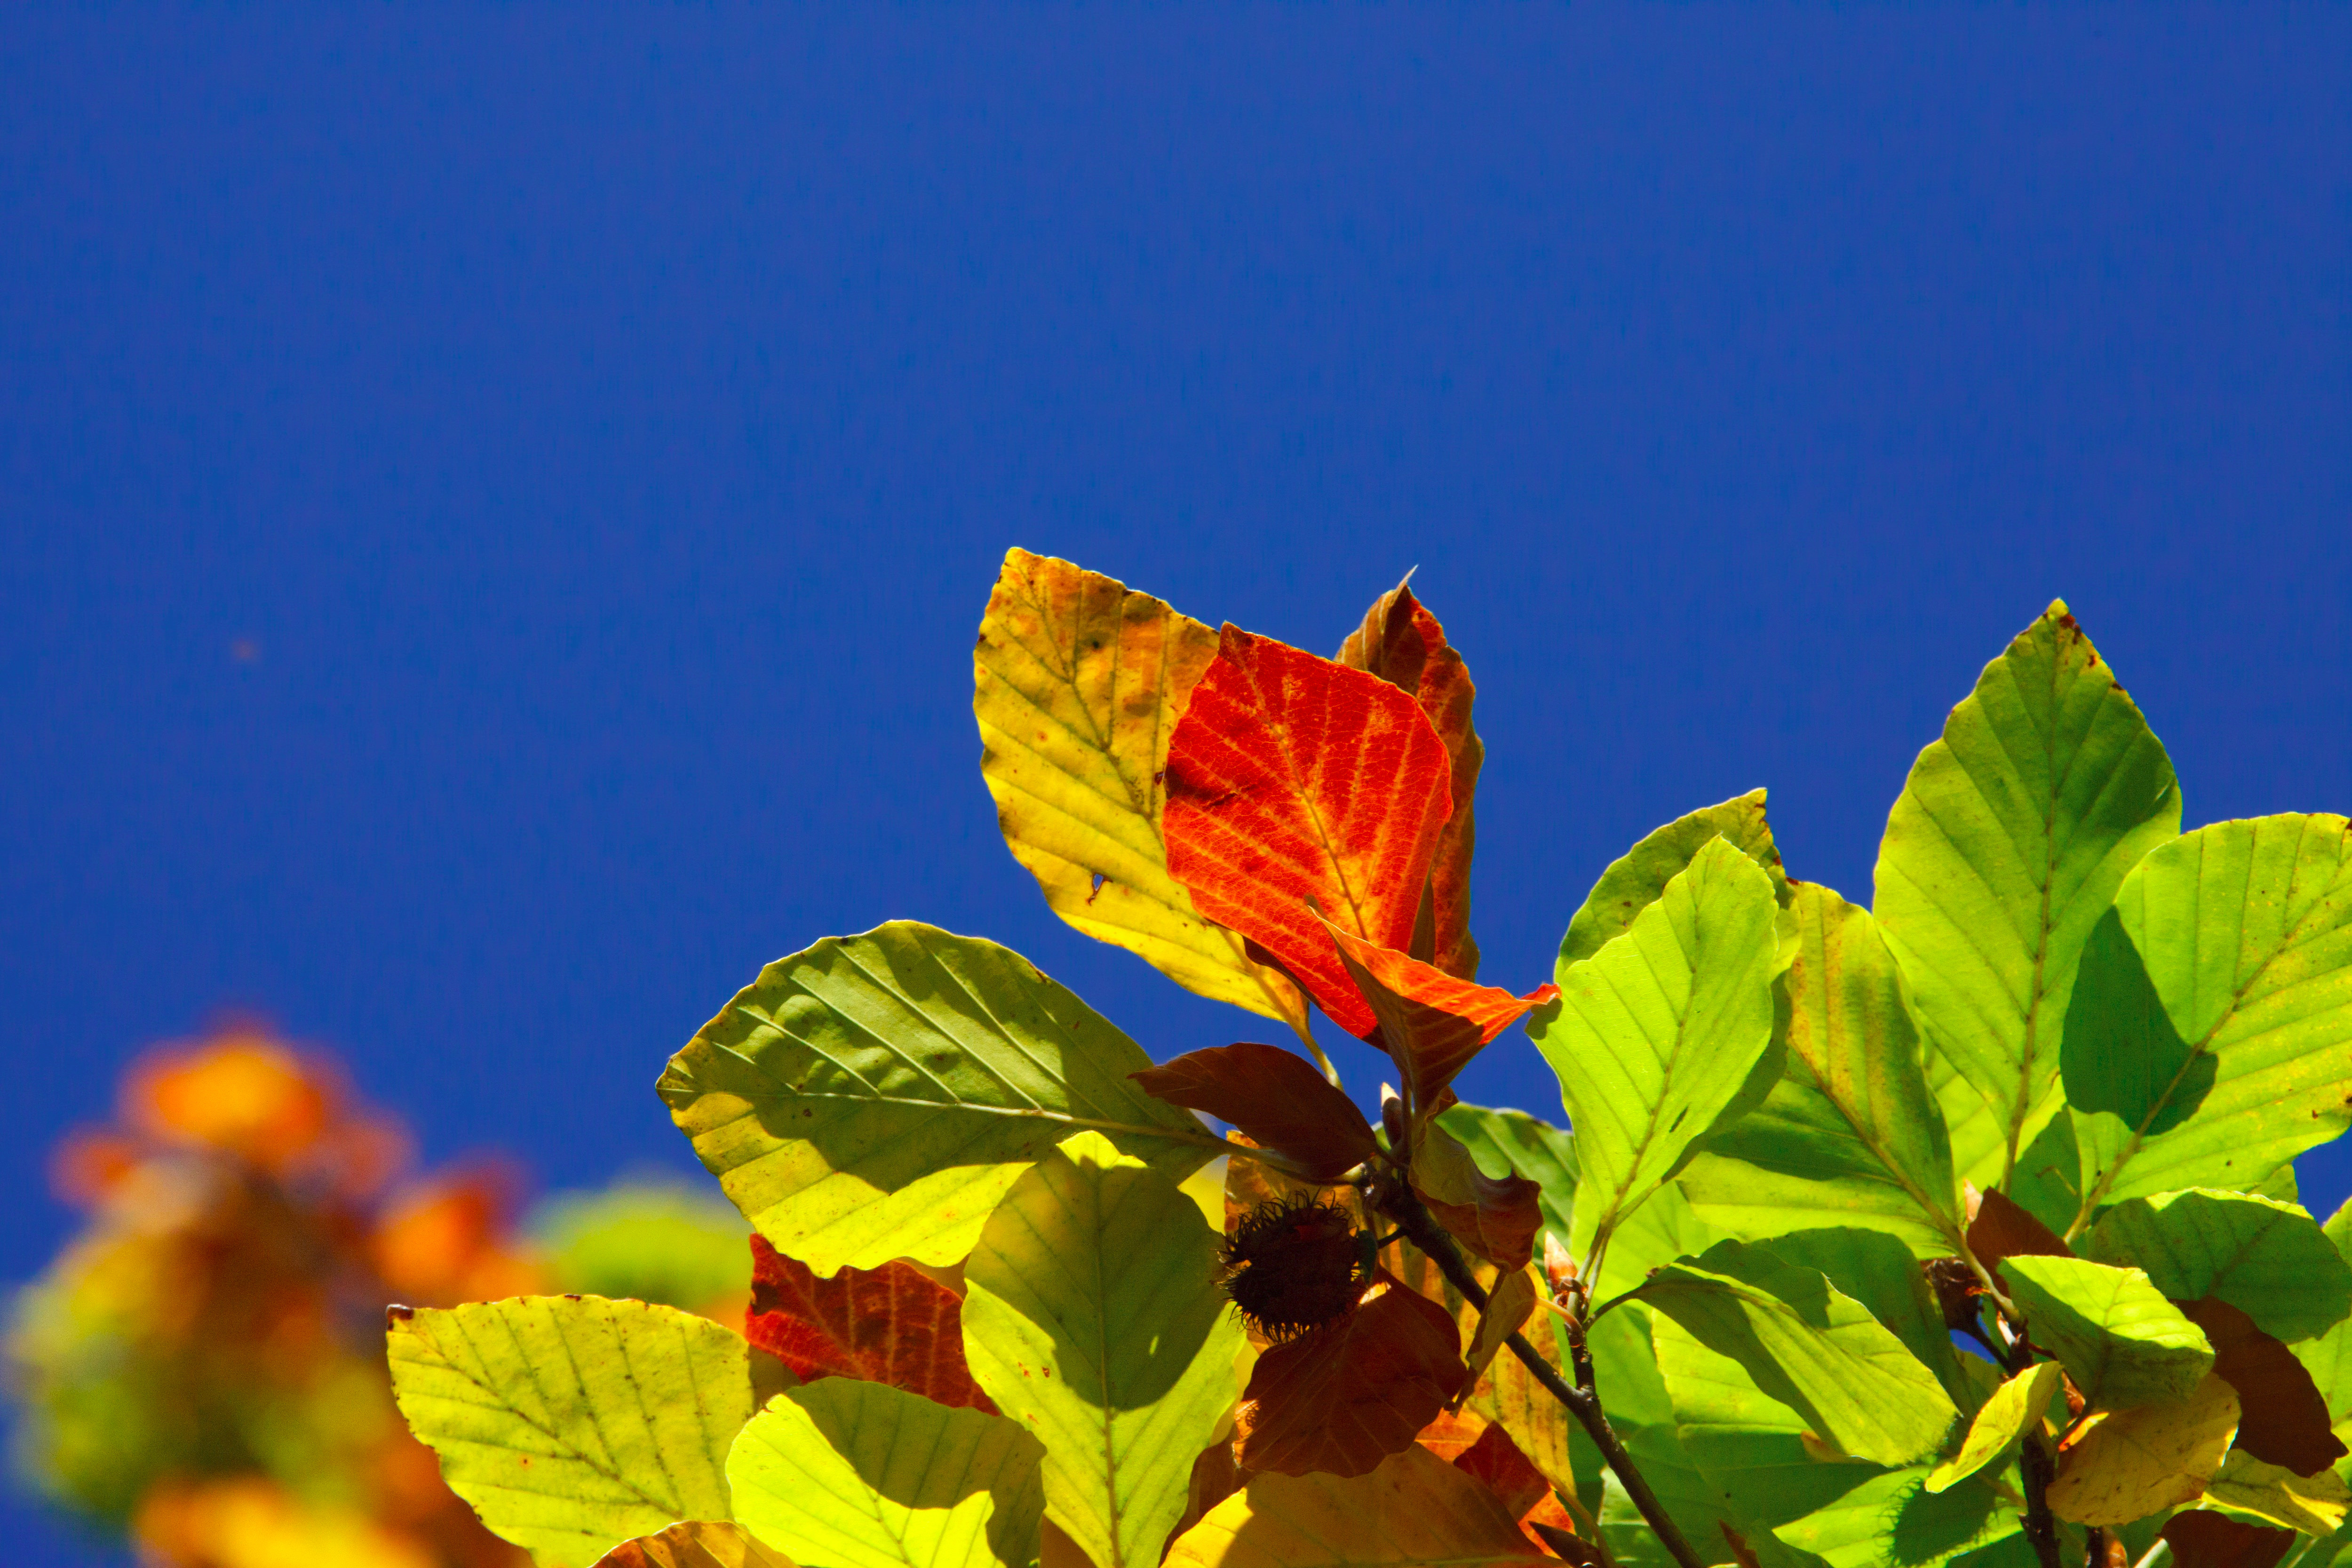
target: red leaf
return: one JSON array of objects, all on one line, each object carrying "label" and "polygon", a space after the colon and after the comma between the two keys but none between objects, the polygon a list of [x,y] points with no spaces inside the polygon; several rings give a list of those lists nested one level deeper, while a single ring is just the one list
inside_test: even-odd
[{"label": "red leaf", "polygon": [[1523,1519],[1550,1494],[1549,1484],[1500,1425],[1491,1422],[1471,1446],[1452,1458],[1456,1468],[1478,1478],[1494,1489],[1515,1518]]},{"label": "red leaf", "polygon": [[1240,1043],[1186,1053],[1164,1064],[1129,1075],[1147,1091],[1170,1103],[1205,1112],[1235,1126],[1255,1143],[1284,1155],[1308,1168],[1317,1179],[1330,1181],[1378,1153],[1378,1146],[1362,1111],[1308,1063],[1294,1053],[1262,1044]]},{"label": "red leaf", "polygon": [[1343,928],[1381,947],[1408,948],[1438,835],[1452,809],[1446,749],[1412,697],[1378,678],[1228,626],[1171,739],[1167,769],[1166,831],[1171,874],[1190,891],[1199,912],[1261,945],[1303,984],[1339,1026],[1361,1037],[1374,1024],[1307,900]]},{"label": "red leaf", "polygon": [[[1969,1252],[2000,1281],[1997,1265],[2006,1258],[2016,1256],[2074,1256],[2072,1248],[2039,1219],[2000,1192],[1985,1192],[1965,1235]],[[2008,1285],[2000,1281],[2005,1295]]]},{"label": "red leaf", "polygon": [[1397,1066],[1408,1106],[1415,1115],[1433,1110],[1461,1068],[1505,1028],[1536,1006],[1559,995],[1557,987],[1547,984],[1522,998],[1498,987],[1475,985],[1395,950],[1367,942],[1325,921],[1344,966],[1376,1022],[1376,1029],[1359,1032],[1386,1050]]},{"label": "red leaf", "polygon": [[1434,963],[1439,969],[1465,979],[1475,979],[1480,952],[1468,930],[1469,877],[1475,835],[1473,799],[1484,750],[1470,723],[1475,689],[1460,654],[1447,644],[1442,626],[1402,584],[1375,603],[1359,630],[1350,634],[1338,657],[1338,663],[1369,671],[1414,697],[1449,752],[1452,811],[1440,832],[1431,869],[1434,910]]},{"label": "red leaf", "polygon": [[751,1237],[754,1259],[753,1289],[744,1331],[752,1344],[775,1355],[803,1381],[835,1375],[886,1384],[947,1405],[997,1414],[996,1408],[971,1378],[962,1346],[960,1298],[902,1260],[894,1260],[873,1271],[845,1268],[830,1279],[819,1279],[803,1263],[777,1253],[762,1236]]},{"label": "red leaf", "polygon": [[1457,1325],[1444,1308],[1407,1289],[1383,1271],[1363,1304],[1343,1320],[1264,1352],[1244,1394],[1243,1436],[1237,1457],[1242,1468],[1297,1475],[1320,1470],[1345,1477],[1368,1473],[1388,1456],[1403,1450],[1444,1407],[1467,1379]]},{"label": "red leaf", "polygon": [[2206,1333],[2215,1353],[2213,1371],[2238,1392],[2242,1415],[2233,1446],[2269,1464],[2279,1465],[2306,1478],[2332,1465],[2348,1452],[2331,1431],[2327,1406],[2306,1368],[2282,1342],[2258,1329],[2249,1315],[2216,1297],[2174,1303]]},{"label": "red leaf", "polygon": [[2209,1510],[2193,1510],[2174,1515],[2158,1533],[2170,1545],[2176,1568],[2273,1568],[2295,1542],[2295,1531],[2252,1525]]}]

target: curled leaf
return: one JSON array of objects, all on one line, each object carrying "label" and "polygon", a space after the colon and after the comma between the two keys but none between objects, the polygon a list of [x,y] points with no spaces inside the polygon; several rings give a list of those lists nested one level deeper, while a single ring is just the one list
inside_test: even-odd
[{"label": "curled leaf", "polygon": [[1547,984],[1522,997],[1498,987],[1475,985],[1402,952],[1365,941],[1326,921],[1341,962],[1377,1023],[1377,1032],[1361,1031],[1386,1050],[1401,1072],[1407,1106],[1417,1116],[1433,1111],[1460,1069],[1506,1027],[1559,994],[1556,986]]},{"label": "curled leaf", "polygon": [[1268,1349],[1260,1356],[1245,1394],[1238,1461],[1244,1469],[1297,1475],[1320,1470],[1340,1476],[1362,1476],[1406,1447],[1456,1394],[1467,1379],[1458,1327],[1446,1309],[1410,1289],[1383,1271],[1360,1307],[1339,1321]]},{"label": "curled leaf", "polygon": [[1141,1088],[1162,1100],[1218,1118],[1240,1130],[1255,1144],[1284,1155],[1320,1180],[1333,1180],[1379,1152],[1370,1127],[1357,1105],[1297,1054],[1262,1044],[1240,1043],[1189,1052],[1166,1063],[1129,1075]]}]

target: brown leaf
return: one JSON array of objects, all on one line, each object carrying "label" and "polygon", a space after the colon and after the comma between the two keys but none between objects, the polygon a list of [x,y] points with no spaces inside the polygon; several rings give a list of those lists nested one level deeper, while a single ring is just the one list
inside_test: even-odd
[{"label": "brown leaf", "polygon": [[1444,1411],[1417,1436],[1416,1442],[1451,1463],[1456,1461],[1480,1440],[1493,1424],[1483,1415]]},{"label": "brown leaf", "polygon": [[1549,1495],[1549,1486],[1500,1424],[1488,1423],[1474,1443],[1452,1458],[1454,1465],[1482,1480],[1496,1491],[1515,1518],[1524,1518]]},{"label": "brown leaf", "polygon": [[1346,973],[1367,1005],[1374,1026],[1354,1031],[1385,1049],[1398,1068],[1409,1110],[1417,1117],[1436,1110],[1458,1071],[1502,1031],[1534,1007],[1559,995],[1556,986],[1546,984],[1522,997],[1498,987],[1476,985],[1414,959],[1406,952],[1354,936],[1336,923],[1325,921]]},{"label": "brown leaf", "polygon": [[2213,1371],[2237,1391],[2242,1410],[2234,1447],[2266,1463],[2284,1467],[2300,1476],[2313,1476],[2346,1456],[2347,1446],[2331,1432],[2328,1407],[2306,1368],[2281,1341],[2259,1330],[2247,1314],[2220,1299],[2209,1297],[2193,1301],[2176,1300],[2174,1304],[2206,1333],[2215,1353]]},{"label": "brown leaf", "polygon": [[1507,1271],[1523,1270],[1532,1258],[1534,1237],[1542,1227],[1538,1184],[1513,1175],[1496,1180],[1471,1167],[1467,1176],[1473,1202],[1449,1205],[1423,1191],[1423,1204],[1446,1230],[1475,1253]]},{"label": "brown leaf", "polygon": [[1458,1325],[1447,1310],[1382,1273],[1360,1307],[1341,1321],[1268,1349],[1259,1358],[1244,1396],[1239,1462],[1244,1469],[1300,1475],[1318,1470],[1346,1477],[1369,1473],[1387,1456],[1402,1451],[1447,1405],[1467,1379]]},{"label": "brown leaf", "polygon": [[946,1405],[996,1414],[996,1408],[971,1378],[962,1346],[960,1298],[900,1259],[869,1271],[846,1267],[831,1279],[818,1279],[805,1265],[781,1254],[756,1233],[751,1238],[754,1262],[752,1298],[744,1332],[753,1346],[775,1355],[803,1381],[834,1375],[887,1384]]},{"label": "brown leaf", "polygon": [[1452,813],[1440,832],[1431,874],[1435,966],[1463,979],[1475,979],[1480,952],[1468,930],[1470,868],[1475,840],[1473,798],[1484,752],[1471,722],[1475,689],[1460,654],[1447,644],[1442,626],[1402,583],[1373,604],[1360,629],[1350,634],[1337,657],[1339,664],[1366,670],[1413,695],[1445,745],[1451,763]]},{"label": "brown leaf", "polygon": [[2274,1568],[2296,1541],[2295,1531],[2252,1525],[2212,1511],[2198,1510],[2177,1514],[2165,1524],[2158,1534],[2170,1545],[2176,1568]]},{"label": "brown leaf", "polygon": [[1531,1519],[1526,1521],[1525,1528],[1557,1556],[1578,1568],[1608,1568],[1609,1561],[1595,1543],[1586,1541],[1570,1529],[1547,1521]]},{"label": "brown leaf", "polygon": [[1193,1051],[1129,1076],[1147,1091],[1170,1103],[1207,1113],[1238,1128],[1255,1144],[1284,1155],[1324,1179],[1333,1179],[1378,1154],[1378,1145],[1360,1109],[1302,1058],[1289,1051],[1262,1044],[1240,1043]]},{"label": "brown leaf", "polygon": [[[2001,1193],[1995,1191],[1983,1194],[1979,1210],[1968,1227],[1965,1239],[1969,1251],[1999,1280],[1998,1263],[2007,1258],[2014,1256],[2075,1256],[2070,1247],[2038,1218]],[[2001,1282],[2003,1292],[2007,1293],[2006,1282]]]},{"label": "brown leaf", "polygon": [[689,1521],[673,1525],[656,1533],[622,1542],[598,1560],[595,1568],[793,1568],[791,1558],[764,1545],[742,1527],[730,1522]]}]

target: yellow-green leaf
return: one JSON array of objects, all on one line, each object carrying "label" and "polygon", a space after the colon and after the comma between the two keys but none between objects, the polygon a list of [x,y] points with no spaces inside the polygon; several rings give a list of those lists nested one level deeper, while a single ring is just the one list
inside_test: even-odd
[{"label": "yellow-green leaf", "polygon": [[531,1551],[551,1568],[580,1568],[619,1543],[683,1521],[728,1519],[731,1502],[723,1467],[728,1447],[754,1409],[749,1347],[741,1336],[718,1323],[677,1309],[594,1297],[528,1297],[442,1310],[394,1309],[386,1343],[396,1402],[414,1433],[439,1455],[444,1478],[495,1533]]},{"label": "yellow-green leaf", "polygon": [[1541,1557],[1538,1552],[1489,1489],[1416,1444],[1362,1475],[1344,1479],[1320,1473],[1294,1477],[1271,1472],[1255,1476],[1174,1542],[1166,1568],[1463,1568]]},{"label": "yellow-green leaf", "polygon": [[2117,1204],[2104,1214],[2089,1236],[2085,1254],[2100,1262],[2142,1268],[2163,1296],[2181,1301],[2215,1296],[2246,1312],[2263,1331],[2285,1342],[2316,1336],[2352,1312],[2352,1271],[2317,1224],[2298,1205],[2252,1194],[2200,1188]]},{"label": "yellow-green leaf", "polygon": [[1192,1469],[1235,1401],[1234,1360],[1245,1342],[1239,1321],[1215,1283],[1219,1241],[1189,1195],[1139,1161],[1123,1156],[1098,1134],[1076,1135],[1017,1181],[988,1221],[965,1269],[964,1346],[973,1376],[1003,1412],[1043,1441],[1045,1512],[1101,1568],[1154,1568],[1185,1509]]},{"label": "yellow-green leaf", "polygon": [[2170,763],[2137,708],[2062,603],[2054,603],[1983,671],[1972,693],[1950,712],[1942,737],[1922,752],[1888,820],[1877,868],[1874,913],[1906,975],[1929,1038],[1992,1108],[2003,1173],[2063,1102],[2057,1088],[2061,1031],[2084,942],[2133,864],[2178,832],[2181,803]]},{"label": "yellow-green leaf", "polygon": [[1162,829],[1168,743],[1193,689],[1218,649],[1217,631],[1111,579],[1065,562],[1013,549],[995,584],[974,651],[974,710],[983,745],[982,766],[1009,849],[1037,879],[1054,912],[1083,933],[1133,951],[1189,990],[1269,1016],[1303,1022],[1303,1005],[1286,979],[1246,959],[1235,936],[1197,914],[1189,893],[1169,875]]},{"label": "yellow-green leaf", "polygon": [[2032,1340],[2063,1363],[2078,1389],[2095,1408],[2116,1409],[2186,1398],[2213,1366],[2213,1352],[2208,1337],[2161,1293],[2140,1269],[2114,1268],[2074,1258],[2018,1256],[2004,1259],[2000,1267],[2014,1301],[2024,1310]]},{"label": "yellow-green leaf", "polygon": [[1037,1558],[1042,1502],[1038,1442],[1013,1421],[968,1409],[951,1408],[884,1384],[833,1376],[779,1395],[744,1427],[726,1462],[738,1520],[765,1543],[802,1563],[831,1568],[1021,1568]]},{"label": "yellow-green leaf", "polygon": [[2221,1469],[2238,1425],[2241,1410],[2235,1392],[2219,1375],[2208,1373],[2189,1397],[2086,1416],[2069,1439],[2056,1477],[2045,1494],[2056,1516],[2087,1525],[2122,1525],[2199,1498]]},{"label": "yellow-green leaf", "polygon": [[1926,1490],[1938,1493],[1985,1468],[2036,1426],[2063,1378],[2056,1362],[2042,1362],[2005,1380],[1977,1413],[1956,1456],[1935,1468],[1926,1482]]},{"label": "yellow-green leaf", "polygon": [[895,1257],[940,1266],[962,1259],[997,1202],[1024,1171],[1075,1131],[1092,1130],[1176,1180],[1223,1151],[1197,1118],[1143,1091],[1128,1076],[1152,1064],[1137,1045],[1021,956],[992,942],[897,921],[858,936],[828,939],[769,966],[672,1060],[658,1087],[675,1119],[730,1196],[776,1248],[827,1278],[844,1267],[875,1268]]},{"label": "yellow-green leaf", "polygon": [[1652,831],[1605,870],[1571,921],[1560,945],[1558,968],[1590,958],[1609,942],[1629,931],[1637,916],[1660,897],[1668,882],[1685,868],[1701,847],[1718,835],[1755,861],[1769,876],[1776,901],[1786,908],[1792,891],[1768,823],[1766,790],[1760,789],[1687,814]]},{"label": "yellow-green leaf", "polygon": [[2206,1506],[2317,1536],[2326,1536],[2342,1526],[2352,1507],[2352,1490],[2334,1469],[2323,1469],[2307,1479],[2285,1468],[2261,1462],[2242,1450],[2233,1450],[2206,1489],[2201,1502]]}]

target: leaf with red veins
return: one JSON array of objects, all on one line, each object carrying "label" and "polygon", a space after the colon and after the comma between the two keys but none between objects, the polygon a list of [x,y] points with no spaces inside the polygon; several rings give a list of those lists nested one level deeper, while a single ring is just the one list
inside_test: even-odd
[{"label": "leaf with red veins", "polygon": [[2304,1363],[2280,1340],[2261,1331],[2244,1311],[2215,1297],[2173,1303],[2205,1333],[2215,1353],[2213,1372],[2238,1392],[2242,1415],[2232,1445],[2265,1463],[2281,1466],[2306,1478],[2345,1458],[2347,1447],[2332,1433],[2326,1403]]},{"label": "leaf with red veins", "polygon": [[1355,1103],[1297,1054],[1264,1044],[1238,1043],[1190,1052],[1160,1066],[1129,1074],[1145,1090],[1167,1102],[1205,1113],[1235,1126],[1254,1143],[1292,1160],[1318,1180],[1332,1181],[1377,1154],[1378,1147],[1367,1120]]},{"label": "leaf with red veins", "polygon": [[1471,860],[1475,839],[1473,799],[1485,750],[1470,721],[1475,690],[1460,654],[1448,645],[1442,626],[1402,583],[1374,604],[1360,627],[1347,638],[1337,661],[1378,676],[1413,696],[1448,751],[1452,810],[1440,832],[1431,870],[1436,967],[1465,980],[1475,978],[1480,952],[1468,929]]},{"label": "leaf with red veins", "polygon": [[1414,1292],[1382,1271],[1361,1305],[1343,1319],[1263,1352],[1245,1391],[1238,1462],[1244,1470],[1301,1475],[1318,1470],[1345,1477],[1368,1473],[1388,1456],[1403,1450],[1444,1409],[1467,1380],[1457,1324],[1444,1307]]},{"label": "leaf with red veins", "polygon": [[831,1279],[818,1279],[804,1264],[778,1253],[763,1237],[754,1233],[752,1296],[744,1331],[751,1344],[778,1357],[803,1382],[834,1375],[889,1384],[944,1405],[999,1413],[971,1376],[963,1350],[960,1297],[900,1259],[874,1270],[845,1268]]},{"label": "leaf with red veins", "polygon": [[1305,986],[1337,1025],[1360,1038],[1375,1022],[1332,947],[1316,908],[1344,931],[1382,948],[1408,948],[1439,835],[1452,810],[1446,748],[1414,698],[1382,679],[1228,626],[1172,737],[1167,767],[1165,822],[1170,873],[1189,890],[1198,911],[1259,945]]},{"label": "leaf with red veins", "polygon": [[1397,950],[1367,942],[1325,921],[1344,968],[1366,1003],[1377,1028],[1358,1032],[1387,1050],[1402,1076],[1404,1097],[1416,1119],[1442,1108],[1442,1098],[1459,1070],[1506,1027],[1560,993],[1549,983],[1524,996],[1465,981]]}]

